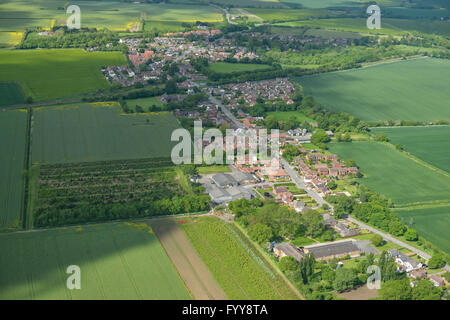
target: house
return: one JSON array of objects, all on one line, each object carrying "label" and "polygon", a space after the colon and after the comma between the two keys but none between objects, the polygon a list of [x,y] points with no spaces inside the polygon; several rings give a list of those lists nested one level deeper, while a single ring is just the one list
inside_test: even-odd
[{"label": "house", "polygon": [[306,155],[306,159],[309,161],[320,161],[323,157],[324,156],[320,153],[311,153]]},{"label": "house", "polygon": [[348,226],[341,222],[337,222],[335,225],[335,228],[343,238],[355,236],[359,234],[358,230],[348,228]]},{"label": "house", "polygon": [[419,269],[415,269],[408,273],[408,276],[415,279],[422,279],[426,278],[427,274],[427,272],[425,268],[421,268]]},{"label": "house", "polygon": [[350,174],[357,174],[358,172],[358,168],[356,167],[349,167],[348,169],[347,167],[347,172]]},{"label": "house", "polygon": [[286,242],[281,242],[283,243],[279,243],[274,246],[273,250],[276,256],[280,259],[286,256],[290,256],[294,258],[298,261],[300,261],[304,256],[304,255],[297,247],[290,243]]},{"label": "house", "polygon": [[335,154],[328,154],[330,155],[326,155],[325,158],[328,161],[337,161],[338,159],[337,155]]},{"label": "house", "polygon": [[332,168],[331,168],[327,171],[329,171],[328,175],[332,177],[337,177],[338,175],[338,169]]},{"label": "house", "polygon": [[445,286],[445,279],[439,276],[440,275],[433,274],[428,277],[431,282],[432,282],[435,287],[441,287]]},{"label": "house", "polygon": [[329,227],[334,227],[337,223],[336,219],[335,219],[329,214],[323,214],[323,218],[326,226]]},{"label": "house", "polygon": [[342,241],[338,241],[326,244],[313,245],[305,247],[303,251],[305,253],[309,253],[313,254],[316,260],[328,260],[334,258],[340,258],[344,257],[348,255],[352,258],[360,256],[361,250],[356,244],[354,240],[346,240]]},{"label": "house", "polygon": [[397,249],[393,249],[388,251],[389,254],[394,258],[395,262],[399,264],[402,267],[408,272],[412,271],[412,270],[421,268],[422,264],[421,263],[402,253],[398,250]]},{"label": "house", "polygon": [[293,203],[293,210],[294,208],[296,212],[302,212],[306,206],[306,204],[302,201],[294,200]]},{"label": "house", "polygon": [[318,168],[318,170],[317,170],[319,175],[328,175],[329,171],[329,169],[327,168]]}]

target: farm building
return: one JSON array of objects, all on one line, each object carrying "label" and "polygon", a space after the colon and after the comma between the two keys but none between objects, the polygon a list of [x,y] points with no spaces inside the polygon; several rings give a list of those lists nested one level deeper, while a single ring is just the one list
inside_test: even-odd
[{"label": "farm building", "polygon": [[294,257],[297,261],[300,261],[304,256],[304,254],[294,245],[290,243],[286,242],[281,242],[283,243],[279,243],[274,246],[273,250],[276,256],[280,259],[285,256],[290,256]]},{"label": "farm building", "polygon": [[347,256],[345,255],[350,255],[350,257],[357,257],[361,254],[361,249],[357,246],[354,240],[347,240],[343,241],[339,241],[331,243],[326,244],[322,244],[309,246],[304,248],[304,253],[312,253],[317,261],[322,260],[328,260],[334,258],[339,258]]},{"label": "farm building", "polygon": [[239,185],[238,184],[238,182],[234,179],[232,175],[223,173],[217,173],[211,177],[211,179],[218,187],[223,188],[235,186]]}]

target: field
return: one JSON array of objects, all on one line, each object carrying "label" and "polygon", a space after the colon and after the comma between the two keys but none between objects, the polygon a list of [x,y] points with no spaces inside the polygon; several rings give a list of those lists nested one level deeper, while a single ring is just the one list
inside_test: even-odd
[{"label": "field", "polygon": [[224,74],[236,72],[257,71],[269,69],[270,67],[269,65],[259,64],[234,63],[220,62],[215,62],[217,63],[210,64],[208,68],[213,71],[217,73],[222,73]]},{"label": "field", "polygon": [[202,259],[208,267],[219,284],[230,299],[260,300],[261,299],[296,299],[296,296],[271,266],[264,259],[248,240],[246,240],[240,231],[232,225],[226,224],[222,221],[216,218],[211,218],[197,218],[195,222],[189,222],[181,225],[181,227]]},{"label": "field", "polygon": [[361,38],[362,36],[358,33],[347,31],[326,30],[322,29],[308,29],[305,33],[305,35],[323,38],[326,39],[342,38],[357,39]]},{"label": "field", "polygon": [[360,181],[372,190],[380,193],[392,199],[395,205],[402,205],[421,202],[444,201],[448,201],[450,192],[450,178],[445,175],[424,166],[413,160],[406,155],[395,150],[387,145],[379,143],[361,142],[355,142],[351,143],[334,143],[330,144],[330,151],[334,153],[338,154],[339,158],[346,159],[350,158],[355,160],[364,176]]},{"label": "field", "polygon": [[199,174],[211,174],[216,173],[231,172],[231,170],[228,166],[224,165],[213,165],[211,166],[206,166],[198,167],[197,170]]},{"label": "field", "polygon": [[425,58],[419,59],[374,65],[360,69],[354,69],[346,71],[329,73],[298,78],[298,82],[303,86],[307,94],[311,94],[322,104],[327,108],[336,111],[345,111],[363,120],[372,121],[393,119],[412,120],[433,120],[450,119],[450,109],[447,104],[450,99],[450,92],[447,88],[447,80],[450,75],[450,62],[446,60]]},{"label": "field", "polygon": [[269,112],[268,111],[267,116],[273,116],[279,121],[287,121],[292,117],[296,117],[297,121],[301,122],[305,121],[310,122],[314,122],[314,120],[306,116],[300,112],[298,111],[284,111],[286,112],[280,111],[272,111],[274,112]]},{"label": "field", "polygon": [[117,65],[123,65],[127,63],[123,54],[119,52],[86,52],[80,49],[58,49],[56,50],[34,50],[12,51],[0,51],[0,82],[5,81],[18,81],[22,88],[26,96],[32,96],[34,101],[49,100],[70,96],[73,96],[103,88],[107,88],[109,84],[99,70],[102,66]]},{"label": "field", "polygon": [[107,102],[103,103],[81,104],[50,107],[34,108],[34,126],[32,150],[32,162],[47,163],[60,163],[109,160],[148,158],[151,157],[169,157],[173,144],[170,140],[171,134],[178,126],[176,118],[170,113],[121,114],[121,109],[117,103]]},{"label": "field", "polygon": [[154,158],[148,159],[83,163],[78,164],[46,165],[38,167],[39,172],[37,193],[33,200],[33,220],[35,227],[58,226],[90,222],[164,215],[203,211],[209,208],[209,199],[207,195],[194,197],[189,184],[180,170],[172,165],[171,158]]},{"label": "field", "polygon": [[[336,7],[340,7],[338,6],[344,7],[354,5],[359,5],[365,2],[362,0],[309,0],[282,0],[282,2],[299,4],[307,8],[319,8]],[[378,3],[385,2],[387,1],[385,0],[380,0],[382,1],[378,1]]]},{"label": "field", "polygon": [[[140,19],[155,21],[166,21],[193,22],[197,21],[218,22],[222,21],[222,15],[219,9],[206,5],[191,4],[143,3],[128,3],[116,1],[84,1],[78,4],[82,12],[81,26],[84,27],[117,30],[134,30]],[[53,25],[65,25],[67,16],[65,10],[61,9],[65,4],[57,0],[3,0],[0,4],[0,31],[4,31],[13,32],[22,31],[27,27],[41,27],[49,29]]]},{"label": "field", "polygon": [[[0,235],[0,300],[11,299],[190,299],[189,294],[152,230],[146,224],[112,223],[84,227],[48,230],[37,232],[6,234]],[[68,290],[66,286],[68,275],[65,271],[69,265],[78,265],[81,271],[81,290]]]},{"label": "field", "polygon": [[323,17],[330,17],[338,15],[332,11],[324,10],[293,9],[272,9],[250,8],[246,9],[246,10],[266,21],[281,21],[298,20],[314,18]]},{"label": "field", "polygon": [[450,126],[432,126],[428,127],[409,127],[387,128],[373,128],[372,131],[376,133],[378,132],[382,132],[386,133],[392,144],[400,144],[404,147],[406,151],[432,165],[450,173]]},{"label": "field", "polygon": [[0,229],[19,226],[21,214],[22,192],[22,188],[23,182],[22,177],[22,173],[24,166],[24,161],[26,145],[26,125],[27,113],[23,110],[15,110],[13,111],[0,111],[0,197]]},{"label": "field", "polygon": [[22,32],[14,32],[16,31],[10,32],[1,32],[0,30],[0,48],[5,47],[11,47],[15,45],[19,44],[22,38]]},{"label": "field", "polygon": [[148,111],[149,107],[152,107],[154,104],[156,107],[160,107],[164,105],[163,104],[160,99],[160,97],[150,97],[146,98],[143,98],[126,100],[127,105],[131,110],[135,111],[136,106],[140,106],[145,110],[143,111]]},{"label": "field", "polygon": [[[175,221],[170,219],[158,220],[153,219],[147,222],[151,226],[175,267],[184,281],[194,299],[197,300],[208,300],[227,299],[226,295],[193,247],[184,233],[177,225]],[[183,220],[178,221],[183,223]]]},{"label": "field", "polygon": [[402,219],[405,224],[410,225],[410,227],[418,230],[420,235],[443,250],[447,253],[450,253],[450,206],[437,206],[435,207],[429,207],[414,209],[395,210],[394,212]]},{"label": "field", "polygon": [[13,82],[3,82],[1,83],[0,84],[0,107],[13,105],[17,105],[24,104],[25,101],[22,93],[20,88],[18,84]]},{"label": "field", "polygon": [[354,32],[368,34],[379,34],[396,35],[400,35],[404,34],[406,30],[402,30],[401,28],[388,24],[383,18],[381,25],[381,29],[368,29],[366,23],[367,19],[361,18],[339,18],[337,19],[318,19],[295,21],[279,23],[274,24],[280,26],[298,27],[307,26],[313,28],[318,28],[334,30],[338,30]]}]

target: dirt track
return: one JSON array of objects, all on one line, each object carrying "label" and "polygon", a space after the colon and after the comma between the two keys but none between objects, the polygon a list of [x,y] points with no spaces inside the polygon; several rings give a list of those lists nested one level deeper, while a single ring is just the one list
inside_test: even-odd
[{"label": "dirt track", "polygon": [[199,300],[223,300],[228,298],[225,293],[221,288],[195,250],[190,243],[188,239],[180,228],[176,224],[174,220],[170,218],[156,221],[148,220],[147,222],[153,229],[184,282],[194,299]]}]

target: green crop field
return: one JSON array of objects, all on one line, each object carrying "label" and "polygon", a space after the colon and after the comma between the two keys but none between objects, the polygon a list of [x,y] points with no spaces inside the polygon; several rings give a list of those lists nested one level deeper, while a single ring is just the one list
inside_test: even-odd
[{"label": "green crop field", "polygon": [[210,65],[209,64],[209,68],[213,71],[217,73],[228,73],[237,72],[254,71],[258,71],[268,69],[271,67],[269,65],[259,64],[236,63],[218,62],[217,62]]},{"label": "green crop field", "polygon": [[375,133],[380,132],[386,133],[392,144],[400,144],[404,147],[406,151],[419,158],[437,167],[450,173],[450,126],[433,126],[429,127],[409,127],[387,128],[376,128],[372,129]]},{"label": "green crop field", "polygon": [[22,93],[20,88],[18,84],[14,82],[1,82],[0,85],[0,107],[4,106],[15,105],[19,105],[24,103],[25,101]]},{"label": "green crop field", "polygon": [[354,39],[358,39],[362,37],[359,33],[347,31],[328,30],[320,29],[308,29],[305,33],[305,35],[327,39],[343,38]]},{"label": "green crop field", "polygon": [[402,205],[420,202],[428,202],[442,200],[449,200],[450,188],[450,177],[424,166],[385,144],[370,142],[353,142],[351,143],[330,143],[330,152],[338,154],[339,158],[346,159],[354,159],[359,167],[364,176],[360,181],[372,190],[380,193],[393,200],[394,204],[398,205]]},{"label": "green crop field", "polygon": [[105,78],[100,71],[101,66],[118,65],[122,65],[126,64],[126,60],[123,54],[119,52],[86,52],[80,49],[58,49],[54,50],[34,50],[12,51],[0,51],[0,82],[9,81],[18,81],[26,96],[32,96],[35,101],[56,99],[68,96],[72,96],[96,90],[102,88],[107,88],[109,85]]},{"label": "green crop field", "polygon": [[[85,1],[75,4],[79,5],[82,13],[81,23],[83,27],[117,30],[133,30],[141,18],[156,21],[188,21],[192,22],[199,21],[218,22],[222,21],[222,14],[219,9],[206,5],[191,4],[143,3],[134,3],[114,1]],[[63,8],[64,4],[57,0],[2,0],[0,3],[0,31],[22,31],[27,27],[41,27],[49,29],[53,25],[65,25],[68,16]]]},{"label": "green crop field", "polygon": [[450,61],[440,59],[424,58],[398,62],[379,64],[359,69],[309,76],[298,78],[298,82],[304,87],[306,93],[312,95],[322,104],[330,110],[347,112],[363,120],[372,121],[393,119],[412,120],[433,120],[450,119],[450,108],[447,107],[450,100],[450,92],[447,85],[450,74]]},{"label": "green crop field", "polygon": [[[345,7],[362,5],[363,3],[369,1],[367,0],[281,0],[281,2],[299,4],[307,8],[317,8],[338,7]],[[390,0],[380,0],[376,3],[391,2],[391,0]]]},{"label": "green crop field", "polygon": [[19,226],[21,214],[22,192],[22,184],[23,186],[22,173],[24,164],[26,137],[26,122],[27,114],[25,110],[15,110],[13,111],[0,111],[0,205],[0,229]]},{"label": "green crop field", "polygon": [[[106,224],[75,228],[57,229],[37,232],[6,234],[0,235],[0,300],[9,299],[189,299],[190,295],[152,230],[145,224],[119,223]],[[68,290],[65,284],[69,275],[65,272],[70,265],[80,266],[81,290]]]},{"label": "green crop field", "polygon": [[186,223],[181,225],[183,230],[202,259],[210,270],[217,281],[230,299],[243,299],[247,300],[262,299],[296,299],[296,296],[276,272],[271,265],[268,264],[260,254],[235,226],[226,223],[216,218],[197,218],[195,222]]},{"label": "green crop field", "polygon": [[34,109],[34,125],[32,151],[32,162],[47,163],[77,162],[108,160],[133,159],[155,157],[169,157],[173,145],[170,141],[172,131],[179,127],[176,118],[170,113],[121,114],[121,109],[117,103],[109,102],[81,104],[52,107],[43,107]]},{"label": "green crop field", "polygon": [[324,17],[332,17],[338,15],[335,12],[327,10],[320,10],[298,9],[274,9],[252,8],[248,8],[245,10],[257,16],[266,21],[279,21],[300,20],[313,18]]},{"label": "green crop field", "polygon": [[428,208],[397,210],[394,211],[402,220],[406,224],[413,228],[418,230],[420,235],[446,252],[450,254],[450,206],[437,206]]},{"label": "green crop field", "polygon": [[268,111],[267,116],[273,116],[279,121],[288,121],[291,117],[295,117],[298,121],[302,122],[304,121],[311,122],[315,122],[314,120],[308,117],[302,113],[298,111],[272,111],[274,112],[269,112]]}]

